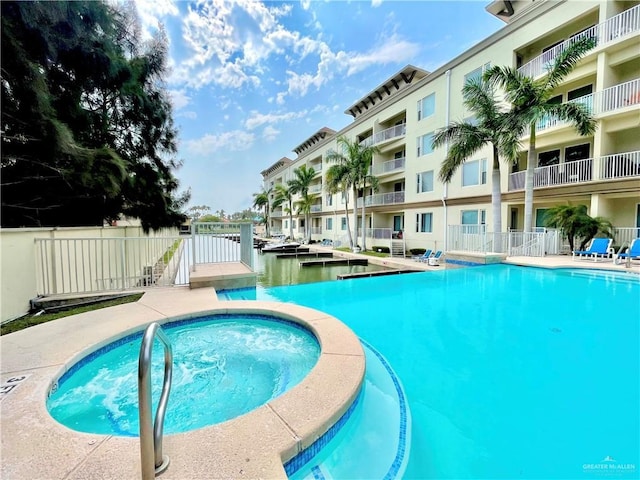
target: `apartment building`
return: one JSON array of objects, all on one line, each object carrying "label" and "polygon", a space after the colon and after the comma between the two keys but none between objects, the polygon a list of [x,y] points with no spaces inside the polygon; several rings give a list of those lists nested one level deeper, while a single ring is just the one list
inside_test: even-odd
[{"label": "apartment building", "polygon": [[[455,120],[472,120],[461,101],[461,89],[468,78],[479,75],[491,65],[509,65],[534,78],[543,75],[547,64],[577,35],[588,35],[596,40],[596,45],[557,89],[557,102],[582,102],[590,107],[598,124],[593,136],[581,137],[571,125],[550,117],[537,125],[536,144],[538,163],[534,180],[534,222],[541,228],[545,211],[558,204],[585,204],[591,216],[604,216],[615,225],[620,243],[637,236],[640,228],[640,1],[605,1],[495,0],[486,7],[487,12],[505,21],[505,27],[433,72],[409,65],[349,106],[344,113],[353,117],[353,122],[338,132],[325,127],[294,148],[296,159],[282,158],[261,172],[266,189],[292,178],[294,169],[304,165],[314,168],[317,178],[310,192],[318,194],[311,216],[313,240],[330,239],[345,242],[347,221],[342,194],[329,195],[323,186],[327,151],[338,150],[336,140],[339,135],[379,147],[380,153],[374,156],[371,173],[379,179],[379,190],[365,194],[367,245],[392,245],[401,237],[403,249],[422,248],[450,249],[448,235],[452,225],[491,225],[491,146],[468,159],[449,184],[441,184],[437,175],[446,153],[445,148],[431,149],[433,133]],[[524,221],[524,182],[527,159],[528,138],[523,136],[521,158],[513,165],[501,164],[502,224],[505,230],[522,230]],[[272,211],[271,229],[288,234],[291,226],[296,237],[304,235],[304,218],[294,215],[291,225],[287,207]]]}]

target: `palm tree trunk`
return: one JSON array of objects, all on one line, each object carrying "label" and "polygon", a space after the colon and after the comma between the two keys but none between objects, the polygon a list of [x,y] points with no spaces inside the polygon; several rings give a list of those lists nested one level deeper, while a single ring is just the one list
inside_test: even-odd
[{"label": "palm tree trunk", "polygon": [[354,245],[353,240],[350,229],[349,220],[348,199],[348,193],[345,197],[345,215],[347,234],[349,242],[349,248],[352,249]]},{"label": "palm tree trunk", "polygon": [[293,241],[294,239],[292,222],[293,218],[293,209],[292,202],[289,202],[289,222],[290,236],[290,240]]},{"label": "palm tree trunk", "polygon": [[491,193],[492,203],[493,231],[494,232],[493,247],[494,252],[502,253],[502,236],[501,207],[501,187],[500,182],[501,178],[498,152],[495,146],[493,148],[493,163],[491,176],[492,188],[492,195]]},{"label": "palm tree trunk", "polygon": [[352,238],[354,239],[352,246],[352,251],[357,245],[357,238],[358,240],[357,230],[357,188],[355,184],[354,183],[353,189],[354,199],[353,212],[353,216],[354,234]]},{"label": "palm tree trunk", "polygon": [[367,190],[363,189],[363,193],[362,214],[362,251],[366,251],[366,209],[365,205],[366,201],[366,191]]},{"label": "palm tree trunk", "polygon": [[525,181],[524,232],[531,232],[533,223],[533,187],[536,163],[535,136],[536,131],[535,122],[533,122],[530,127],[530,138]]},{"label": "palm tree trunk", "polygon": [[270,238],[269,231],[270,233],[269,221],[269,204],[265,205],[265,231],[267,239],[269,236]]}]

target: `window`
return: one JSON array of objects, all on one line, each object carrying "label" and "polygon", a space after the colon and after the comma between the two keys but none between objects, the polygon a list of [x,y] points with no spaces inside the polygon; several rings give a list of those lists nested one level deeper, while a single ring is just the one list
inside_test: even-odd
[{"label": "window", "polygon": [[464,80],[464,84],[468,83],[471,80],[477,79],[481,79],[484,72],[489,69],[491,65],[490,63],[487,63],[482,66],[476,69],[465,75]]},{"label": "window", "polygon": [[292,220],[292,228],[295,229],[296,229],[296,220]]},{"label": "window", "polygon": [[545,218],[547,213],[549,209],[536,209],[535,226],[539,228],[541,228],[545,227]]},{"label": "window", "polygon": [[486,220],[486,210],[463,210],[461,213],[461,223],[464,225],[480,225],[478,224],[484,225]]},{"label": "window", "polygon": [[584,96],[589,95],[593,92],[593,86],[590,84],[585,86],[568,92],[567,97],[568,101],[570,101]]},{"label": "window", "polygon": [[284,225],[285,229],[289,228],[288,227],[288,220],[285,220]]},{"label": "window", "polygon": [[347,227],[347,224],[346,217],[341,217],[341,230],[346,231]]},{"label": "window", "polygon": [[487,160],[483,159],[463,163],[462,178],[462,186],[467,186],[478,185],[487,183]]},{"label": "window", "polygon": [[331,194],[327,194],[326,197],[326,206],[332,206],[332,200],[333,196]]},{"label": "window", "polygon": [[434,114],[435,108],[435,93],[434,93],[418,101],[418,122],[422,119],[430,116]]},{"label": "window", "polygon": [[538,167],[542,167],[559,164],[560,156],[560,151],[559,149],[553,150],[546,152],[539,153],[538,158]]},{"label": "window", "polygon": [[333,229],[332,224],[332,218],[326,218],[325,221],[325,226],[326,230],[331,230]]},{"label": "window", "polygon": [[417,174],[417,193],[431,192],[434,188],[433,183],[433,170],[429,171],[423,172]]},{"label": "window", "polygon": [[588,144],[583,144],[565,148],[565,162],[571,162],[590,158],[589,157],[590,149],[590,144],[586,143]]},{"label": "window", "polygon": [[417,138],[417,156],[427,155],[433,152],[433,148],[432,145],[434,133],[432,132]]},{"label": "window", "polygon": [[431,213],[416,214],[416,232],[428,233],[432,233],[432,218],[433,214]]}]

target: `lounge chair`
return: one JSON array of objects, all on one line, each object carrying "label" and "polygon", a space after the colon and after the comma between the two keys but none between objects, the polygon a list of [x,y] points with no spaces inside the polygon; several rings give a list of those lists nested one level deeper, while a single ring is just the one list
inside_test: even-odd
[{"label": "lounge chair", "polygon": [[640,260],[640,238],[637,238],[631,241],[630,247],[629,247],[626,252],[618,254],[618,263],[622,263],[622,261],[628,258],[631,260]]},{"label": "lounge chair", "polygon": [[580,258],[584,257],[592,259],[596,261],[600,258],[607,258],[612,254],[611,247],[613,239],[607,238],[593,238],[591,242],[589,247],[585,250],[572,251],[572,255],[573,259]]},{"label": "lounge chair", "polygon": [[432,251],[431,249],[427,249],[424,253],[424,254],[416,256],[413,257],[413,260],[423,262],[429,261],[428,260],[432,253]]},{"label": "lounge chair", "polygon": [[442,255],[442,251],[436,251],[436,252],[433,256],[428,259],[428,264],[431,266],[439,266],[440,264],[440,259]]}]

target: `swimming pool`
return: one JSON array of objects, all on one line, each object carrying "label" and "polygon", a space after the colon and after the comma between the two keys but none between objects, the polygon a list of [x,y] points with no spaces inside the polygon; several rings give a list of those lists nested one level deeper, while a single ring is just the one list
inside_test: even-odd
[{"label": "swimming pool", "polygon": [[[294,323],[265,315],[245,314],[217,314],[169,323],[162,327],[172,343],[174,354],[174,373],[165,424],[165,433],[178,433],[229,420],[254,409],[279,396],[300,382],[317,362],[320,352],[318,341],[308,330]],[[136,333],[109,344],[76,364],[61,379],[46,403],[50,413],[56,420],[70,428],[83,432],[137,437],[139,431],[137,377],[141,333]],[[163,378],[162,347],[158,344],[154,346],[152,384],[154,398],[158,398]]]},{"label": "swimming pool", "polygon": [[[384,355],[404,386],[412,418],[411,452],[404,478],[601,478],[603,469],[613,465],[634,467],[615,471],[627,479],[638,475],[640,443],[640,362],[640,281],[612,281],[612,276],[580,275],[544,269],[499,265],[470,269],[443,270],[406,275],[228,292],[225,297],[293,302],[327,312],[341,320]],[[373,452],[362,452],[362,463]]]}]

